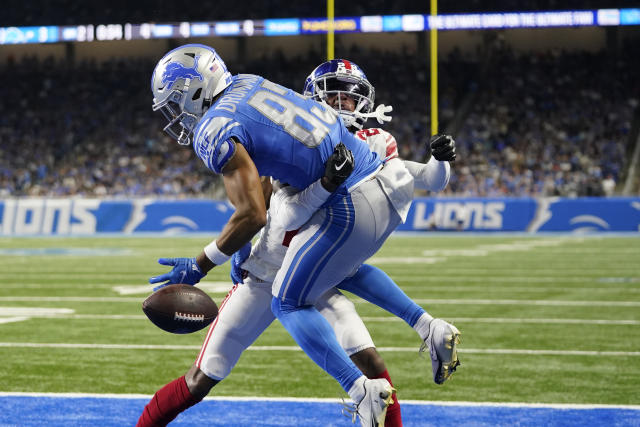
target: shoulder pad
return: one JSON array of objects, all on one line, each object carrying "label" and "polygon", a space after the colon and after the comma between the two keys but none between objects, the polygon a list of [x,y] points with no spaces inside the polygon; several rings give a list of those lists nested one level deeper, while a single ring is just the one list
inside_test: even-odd
[{"label": "shoulder pad", "polygon": [[392,134],[380,128],[369,128],[367,129],[363,129],[357,132],[356,136],[369,144],[371,150],[376,152],[386,161],[398,157],[398,150],[396,141]]},{"label": "shoulder pad", "polygon": [[217,116],[205,118],[197,127],[194,138],[194,151],[203,161],[207,167],[217,173],[220,173],[226,164],[235,152],[235,144],[230,138],[237,135],[237,128],[242,125],[231,117]]}]

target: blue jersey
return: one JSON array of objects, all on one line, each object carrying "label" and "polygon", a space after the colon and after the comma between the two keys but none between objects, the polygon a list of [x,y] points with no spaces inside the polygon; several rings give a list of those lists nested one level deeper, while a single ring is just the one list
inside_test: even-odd
[{"label": "blue jersey", "polygon": [[219,174],[235,152],[235,145],[232,138],[242,144],[254,162],[261,176],[270,176],[300,189],[304,188],[323,176],[326,162],[338,143],[343,142],[353,153],[355,164],[353,172],[338,191],[344,194],[347,189],[375,171],[382,164],[376,153],[371,152],[367,144],[355,137],[347,130],[335,111],[328,107],[256,75],[241,74],[233,77],[233,81],[223,94],[208,110],[198,124],[194,133],[194,150],[208,168]]}]

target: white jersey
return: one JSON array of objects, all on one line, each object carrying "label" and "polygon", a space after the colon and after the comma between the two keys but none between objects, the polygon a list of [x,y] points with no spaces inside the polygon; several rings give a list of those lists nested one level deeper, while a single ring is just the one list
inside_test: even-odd
[{"label": "white jersey", "polygon": [[[287,250],[289,242],[299,227],[307,221],[314,212],[318,210],[330,194],[325,191],[322,199],[322,188],[318,180],[306,190],[300,193],[294,187],[280,187],[276,181],[270,203],[270,207],[267,213],[267,220],[259,235],[257,242],[252,247],[251,254],[241,267],[257,278],[266,282],[272,282],[281,265]],[[397,194],[398,188],[403,190],[403,200],[390,200],[403,221],[408,211],[413,191],[413,181],[412,177],[401,161],[393,160],[398,158],[397,144],[395,138],[388,132],[378,128],[360,130],[355,135],[367,143],[372,151],[377,153],[380,158],[386,160],[385,167],[376,175],[386,195]],[[290,220],[296,220],[295,226],[291,226]],[[304,198],[304,203],[300,203],[300,198]],[[392,187],[397,192],[392,192]],[[296,209],[292,210],[292,204]]]},{"label": "white jersey", "polygon": [[267,282],[273,282],[276,274],[281,266],[288,247],[288,243],[296,232],[291,230],[287,235],[287,230],[278,226],[278,224],[274,224],[274,214],[277,210],[279,200],[278,196],[280,191],[292,196],[296,190],[292,187],[285,187],[278,189],[274,187],[274,191],[271,197],[270,204],[270,208],[267,212],[267,218],[266,223],[260,232],[258,240],[252,245],[251,254],[243,264],[242,268],[260,280]]},{"label": "white jersey", "polygon": [[379,157],[385,161],[385,166],[379,173],[377,177],[385,193],[396,211],[401,218],[403,223],[406,220],[413,196],[414,188],[414,181],[413,177],[402,161],[398,157],[397,143],[394,137],[388,132],[379,128],[369,128],[356,132],[356,136],[367,143],[372,151],[377,153]]},{"label": "white jersey", "polygon": [[[289,242],[297,229],[307,221],[315,211],[319,209],[330,193],[324,191],[318,180],[300,193],[293,187],[279,187],[276,182],[270,202],[270,208],[267,214],[267,221],[260,233],[258,241],[253,246],[250,256],[241,267],[254,276],[266,282],[272,282],[281,265],[287,250]],[[370,128],[357,131],[355,136],[366,142],[372,151],[377,153],[380,158],[386,160],[384,168],[378,173],[377,178],[390,201],[401,218],[405,221],[413,198],[414,184],[418,188],[434,191],[441,191],[449,181],[449,162],[439,162],[432,157],[427,164],[399,160],[396,139],[388,132],[379,128]]]},{"label": "white jersey", "polygon": [[377,153],[379,157],[385,161],[395,158],[398,158],[398,154],[397,143],[394,137],[388,132],[380,128],[369,128],[360,130],[354,135],[368,144],[371,151]]}]

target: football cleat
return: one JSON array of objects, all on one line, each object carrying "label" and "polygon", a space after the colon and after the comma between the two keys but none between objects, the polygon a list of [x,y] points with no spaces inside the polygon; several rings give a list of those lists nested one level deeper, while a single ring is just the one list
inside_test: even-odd
[{"label": "football cleat", "polygon": [[460,342],[460,331],[454,326],[441,319],[433,319],[430,323],[428,336],[424,341],[419,351],[423,353],[428,349],[430,354],[432,365],[433,377],[435,384],[441,384],[450,378],[460,364],[457,354],[457,346]]},{"label": "football cleat", "polygon": [[388,406],[393,403],[392,395],[396,391],[386,379],[366,379],[364,384],[365,394],[363,398],[358,404],[350,405],[344,404],[343,413],[348,413],[351,417],[354,424],[359,417],[362,427],[373,427],[384,426]]}]

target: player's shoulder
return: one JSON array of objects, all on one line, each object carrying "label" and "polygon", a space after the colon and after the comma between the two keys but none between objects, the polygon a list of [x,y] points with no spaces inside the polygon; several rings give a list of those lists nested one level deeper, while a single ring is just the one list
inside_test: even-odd
[{"label": "player's shoulder", "polygon": [[392,134],[380,128],[368,128],[360,130],[356,134],[356,136],[366,142],[372,151],[376,152],[381,158],[387,160],[398,157],[398,150],[396,141]]},{"label": "player's shoulder", "polygon": [[365,141],[372,139],[392,140],[396,140],[391,133],[381,128],[366,128],[360,130],[356,132],[356,136],[362,140]]},{"label": "player's shoulder", "polygon": [[196,153],[205,163],[210,169],[217,173],[220,173],[235,151],[235,144],[232,138],[238,138],[239,132],[241,128],[241,124],[235,120],[233,116],[221,112],[209,111],[201,120],[194,133],[193,142],[193,148]]},{"label": "player's shoulder", "polygon": [[235,119],[233,115],[223,110],[217,110],[209,109],[199,122],[194,131],[194,145],[209,143],[213,142],[214,137],[222,131],[233,126],[238,126],[239,124]]}]

